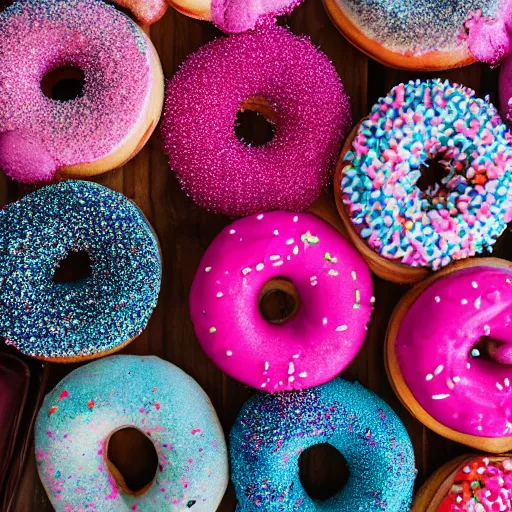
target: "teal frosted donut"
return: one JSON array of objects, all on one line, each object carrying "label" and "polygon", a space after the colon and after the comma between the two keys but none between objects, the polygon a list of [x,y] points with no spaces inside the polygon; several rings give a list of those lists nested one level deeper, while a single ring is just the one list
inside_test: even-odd
[{"label": "teal frosted donut", "polygon": [[[228,480],[227,450],[222,430],[213,407],[206,394],[194,380],[177,367],[154,356],[146,357],[120,355],[99,360],[81,367],[69,374],[46,396],[36,422],[35,433],[36,459],[40,477],[56,512],[86,511],[91,512],[157,512],[174,511],[211,512],[215,510],[225,491]],[[159,466],[152,484],[140,495],[128,494],[120,483],[107,460],[107,444],[113,432],[124,427],[136,428],[149,437],[155,447]],[[137,460],[138,453],[132,453],[133,461]]]},{"label": "teal frosted donut", "polygon": [[[0,210],[0,335],[22,352],[31,356],[50,360],[67,361],[94,357],[120,348],[144,329],[157,302],[161,280],[161,267],[158,243],[147,221],[139,209],[124,195],[94,183],[78,181],[68,181],[43,188]],[[86,251],[92,262],[90,275],[74,282],[54,283],[53,277],[59,264],[69,253]]]},{"label": "teal frosted donut", "polygon": [[[251,398],[243,407],[230,434],[230,450],[233,478],[240,512],[287,512],[291,511],[310,512],[320,511],[353,512],[405,512],[409,510],[415,476],[413,449],[405,428],[390,407],[373,393],[359,385],[338,378],[319,387],[296,392],[285,392],[273,395],[259,394]],[[310,446],[328,442],[346,458],[350,473],[349,481],[338,494],[325,501],[315,502],[308,496],[299,479],[299,455]]]}]

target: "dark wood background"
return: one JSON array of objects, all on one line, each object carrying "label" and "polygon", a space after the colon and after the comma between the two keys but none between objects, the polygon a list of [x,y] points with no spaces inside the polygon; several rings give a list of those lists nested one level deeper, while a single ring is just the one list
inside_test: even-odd
[{"label": "dark wood background", "polygon": [[[146,331],[126,349],[126,353],[156,355],[172,362],[194,377],[210,396],[226,432],[230,429],[240,408],[252,391],[223,374],[206,358],[195,337],[188,312],[188,293],[203,251],[230,219],[210,214],[197,207],[182,193],[162,151],[157,133],[141,153],[124,167],[99,177],[99,183],[122,192],[139,205],[156,230],[163,250],[164,273],[159,303]],[[387,401],[405,423],[414,445],[418,472],[417,485],[443,463],[469,449],[446,440],[427,430],[404,410],[388,385],[383,362],[383,340],[389,316],[405,289],[375,278],[376,306],[364,346],[343,376],[351,380],[357,380]],[[330,58],[336,67],[352,100],[354,122],[366,115],[377,98],[401,81],[434,75],[391,70],[368,58],[349,44],[338,32],[327,16],[320,0],[306,0],[292,15],[283,21],[297,34],[307,34]],[[210,24],[189,19],[171,9],[162,20],[150,28],[150,34],[162,61],[165,77],[170,78],[187,56],[220,33]],[[28,459],[16,500],[16,512],[45,512],[53,510],[39,482],[33,456]],[[498,70],[492,70],[483,65],[475,65],[468,68],[437,74],[474,88],[479,95],[490,94],[493,101],[497,102]],[[332,460],[317,453],[305,461],[305,471],[320,491],[324,484],[318,476],[332,466]],[[15,199],[30,190],[2,178],[0,182],[0,205]],[[76,366],[51,364],[49,389]],[[231,485],[219,510],[224,512],[233,511],[235,507],[234,491]],[[331,193],[329,189],[320,203],[321,209],[336,219]],[[507,234],[499,243],[495,254],[503,257],[512,255],[506,248],[511,237]]]}]

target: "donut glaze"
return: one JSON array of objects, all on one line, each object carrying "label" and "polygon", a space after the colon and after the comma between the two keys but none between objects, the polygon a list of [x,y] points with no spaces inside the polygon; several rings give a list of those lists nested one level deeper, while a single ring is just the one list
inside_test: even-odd
[{"label": "donut glaze", "polygon": [[[222,430],[211,402],[196,381],[175,366],[154,356],[143,357],[123,355],[110,357],[82,366],[68,375],[46,396],[36,422],[35,435],[36,460],[39,474],[53,506],[57,512],[85,510],[108,512],[132,512],[138,510],[150,512],[177,511],[197,511],[210,512],[216,509],[225,491],[228,480],[227,450]],[[125,427],[137,428],[150,438],[157,452],[159,465],[154,482],[148,490],[140,496],[130,495],[121,490],[107,465],[107,442],[112,432]]]},{"label": "donut glaze", "polygon": [[[45,187],[0,210],[0,335],[5,337],[7,343],[29,356],[66,362],[78,359],[91,358],[120,348],[144,329],[157,302],[161,279],[161,267],[158,243],[148,223],[138,208],[121,194],[91,182],[69,181]],[[80,280],[64,283],[54,283],[53,276],[59,264],[69,253],[86,251],[92,262],[90,275]]]},{"label": "donut glaze", "polygon": [[[341,181],[341,194],[345,209],[357,234],[376,253],[390,261],[414,267],[424,267],[436,270],[454,261],[492,250],[492,246],[505,229],[512,218],[512,152],[507,129],[493,105],[486,100],[476,98],[474,91],[463,86],[440,80],[417,81],[397,86],[373,107],[369,116],[361,122],[344,157]],[[442,169],[443,174],[437,181],[422,188],[420,184],[424,169]]]},{"label": "donut glaze", "polygon": [[[230,434],[230,454],[232,473],[240,512],[264,511],[266,512],[295,511],[378,512],[383,510],[405,512],[409,510],[415,476],[413,449],[406,430],[399,419],[387,404],[374,394],[361,386],[338,378],[319,387],[297,392],[286,392],[273,395],[257,394],[244,405]],[[299,477],[299,456],[308,448],[321,443],[329,443],[344,455],[350,471],[350,477],[343,489],[330,499],[320,502],[313,501],[302,487]]]},{"label": "donut glaze", "polygon": [[[192,55],[168,84],[162,126],[163,147],[184,190],[197,204],[211,211],[236,216],[242,216],[266,210],[282,209],[295,211],[307,209],[327,183],[332,165],[339,152],[342,137],[346,134],[351,122],[349,102],[336,71],[325,55],[318,51],[307,38],[295,36],[283,28],[275,27],[214,40]],[[264,146],[252,147],[238,139],[234,130],[237,114],[245,101],[262,97],[268,104],[275,117],[275,137]]]},{"label": "donut glaze", "polygon": [[507,345],[512,344],[512,269],[498,267],[475,266],[456,271],[434,281],[415,301],[407,311],[400,324],[394,347],[401,374],[407,386],[423,409],[438,422],[456,431],[476,436],[494,438],[512,435],[512,359],[508,359],[507,366],[483,357],[481,350],[475,347],[481,337],[488,336]]},{"label": "donut glaze", "polygon": [[[221,370],[243,383],[268,392],[306,388],[326,382],[341,372],[353,359],[363,343],[373,304],[371,276],[364,260],[333,227],[309,213],[271,212],[242,219],[225,228],[211,244],[202,259],[192,286],[190,298],[191,317],[198,339],[206,353]],[[295,315],[283,324],[271,324],[260,313],[258,302],[264,285],[277,278],[292,283],[298,294],[299,308]]]},{"label": "donut glaze", "polygon": [[[58,172],[64,176],[82,176],[96,174],[121,165],[132,157],[144,144],[156,125],[163,101],[163,80],[157,55],[149,39],[127,16],[100,0],[19,0],[0,14],[0,167],[7,175],[21,182],[38,182],[52,180]],[[60,101],[48,98],[42,91],[42,80],[49,72],[65,68],[80,69],[84,74],[83,94],[70,101]],[[37,154],[41,159],[41,167],[36,162]]]}]

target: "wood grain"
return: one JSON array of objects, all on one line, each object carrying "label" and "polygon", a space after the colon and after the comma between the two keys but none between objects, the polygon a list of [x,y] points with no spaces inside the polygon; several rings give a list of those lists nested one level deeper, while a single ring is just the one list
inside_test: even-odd
[{"label": "wood grain", "polygon": [[[241,406],[252,392],[220,372],[204,355],[194,335],[188,309],[188,295],[196,268],[204,251],[223,226],[229,223],[229,218],[210,214],[195,206],[182,192],[160,148],[158,133],[139,154],[122,168],[98,177],[95,181],[122,192],[137,203],[154,227],[162,246],[164,272],[160,301],[146,331],[126,349],[127,353],[157,355],[172,362],[194,377],[210,396],[226,432],[230,429]],[[426,429],[409,414],[394,394],[387,380],[384,366],[383,345],[387,324],[394,307],[407,288],[374,278],[376,306],[363,348],[343,375],[346,379],[357,380],[386,400],[402,419],[414,444],[418,471],[417,486],[421,485],[429,475],[451,458],[468,452],[467,448],[442,438]],[[306,0],[286,21],[294,33],[310,35],[314,44],[319,46],[334,63],[352,100],[354,123],[367,115],[370,106],[393,86],[404,80],[432,77],[433,73],[417,73],[390,69],[368,58],[348,43],[329,20],[320,0]],[[186,56],[220,33],[211,24],[190,19],[169,8],[165,18],[150,28],[150,35],[161,58],[165,77],[170,78]],[[38,480],[33,457],[30,457],[16,499],[15,512],[48,512],[52,509]],[[481,64],[436,75],[471,86],[481,95],[490,94],[493,101],[497,102],[498,71],[489,69]],[[28,192],[30,188],[17,186],[1,177],[0,182],[0,202],[4,204]],[[340,225],[331,190],[314,207],[331,222]],[[76,366],[51,364],[49,388]],[[511,235],[507,234],[497,245],[494,255],[510,259],[512,255]],[[234,512],[236,500],[231,485],[219,510],[223,512]],[[315,474],[315,466],[330,464],[330,460],[316,460],[310,456],[304,472]]]}]

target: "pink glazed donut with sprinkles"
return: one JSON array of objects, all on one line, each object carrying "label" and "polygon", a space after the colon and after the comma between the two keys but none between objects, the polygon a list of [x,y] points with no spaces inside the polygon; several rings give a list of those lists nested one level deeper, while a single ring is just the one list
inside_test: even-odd
[{"label": "pink glazed donut with sprinkles", "polygon": [[[243,216],[263,211],[279,209],[294,211],[307,209],[328,182],[331,168],[339,153],[341,142],[350,127],[351,119],[349,102],[336,71],[326,56],[315,48],[307,38],[295,36],[283,28],[273,27],[235,36],[220,38],[208,44],[192,55],[168,84],[162,126],[163,147],[184,190],[197,204],[211,211],[232,216]],[[274,126],[275,132],[272,141],[257,147],[244,143],[235,133],[237,112],[250,109],[264,115]]]},{"label": "pink glazed donut with sprinkles", "polygon": [[[86,177],[101,173],[122,165],[138,153],[156,127],[163,104],[163,76],[158,56],[151,42],[137,25],[124,14],[100,0],[19,0],[0,13],[0,169],[17,181],[28,183],[51,181],[57,178]],[[72,90],[64,86],[71,83],[75,86]]]},{"label": "pink glazed donut with sprinkles", "polygon": [[413,288],[398,305],[391,319],[386,340],[386,366],[391,383],[402,402],[417,419],[440,435],[475,448],[494,453],[506,452],[512,448],[512,263],[494,258],[484,258],[459,263],[449,267]]},{"label": "pink glazed donut with sprinkles", "polygon": [[190,298],[191,317],[199,342],[206,353],[223,372],[248,385],[269,392],[308,388],[322,384],[337,376],[353,359],[363,343],[374,302],[370,272],[364,260],[343,236],[329,224],[312,214],[276,211],[243,218],[225,228],[216,238],[203,256],[192,286]]}]

